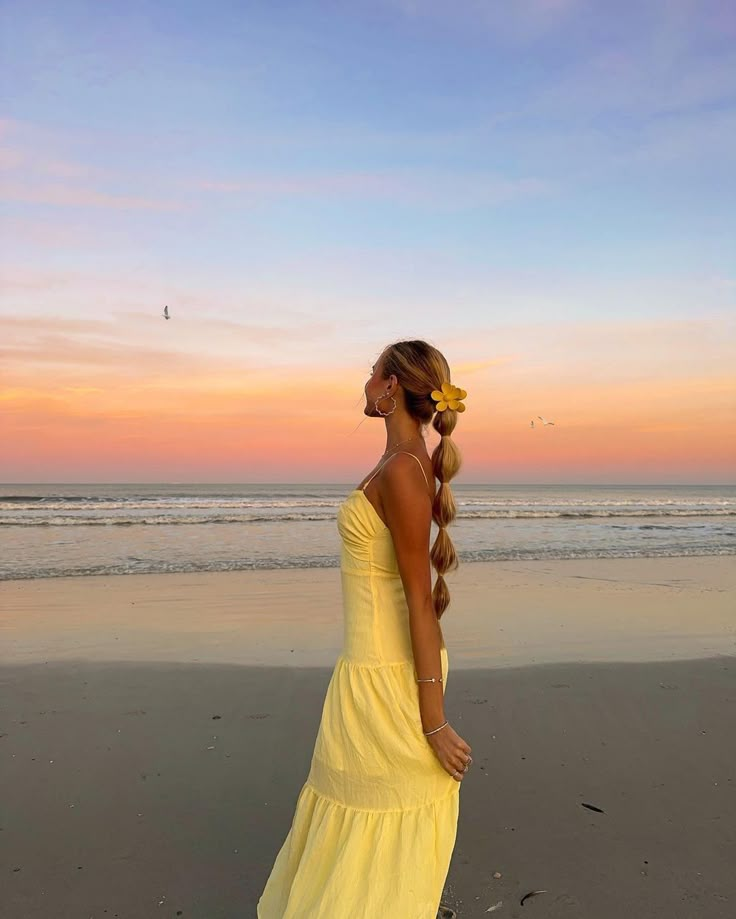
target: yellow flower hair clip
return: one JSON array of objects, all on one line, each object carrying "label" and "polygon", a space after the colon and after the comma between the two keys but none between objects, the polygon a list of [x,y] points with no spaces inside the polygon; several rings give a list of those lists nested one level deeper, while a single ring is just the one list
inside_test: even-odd
[{"label": "yellow flower hair clip", "polygon": [[465,390],[446,382],[441,383],[441,390],[432,390],[431,397],[436,403],[436,411],[443,411],[449,408],[463,413],[467,407],[460,400],[465,398],[468,394]]}]

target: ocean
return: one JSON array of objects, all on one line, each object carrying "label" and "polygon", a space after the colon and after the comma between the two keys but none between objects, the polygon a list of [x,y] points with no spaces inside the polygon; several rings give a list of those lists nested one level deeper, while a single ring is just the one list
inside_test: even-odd
[{"label": "ocean", "polygon": [[[351,484],[306,485],[272,484],[178,484],[0,485],[0,580],[72,576],[277,568],[338,567],[340,542],[336,524],[337,508],[355,486]],[[736,555],[736,485],[476,485],[455,483],[453,487],[458,513],[449,530],[461,562],[509,560],[719,555]],[[437,533],[432,524],[431,542]]]}]

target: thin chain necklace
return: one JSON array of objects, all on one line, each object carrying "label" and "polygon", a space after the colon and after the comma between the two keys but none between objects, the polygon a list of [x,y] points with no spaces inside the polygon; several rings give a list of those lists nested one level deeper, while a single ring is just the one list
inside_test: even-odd
[{"label": "thin chain necklace", "polygon": [[386,450],[382,456],[386,456],[386,455],[390,450],[404,443],[411,441],[411,440],[423,438],[423,435],[415,435],[411,437],[399,442]]}]

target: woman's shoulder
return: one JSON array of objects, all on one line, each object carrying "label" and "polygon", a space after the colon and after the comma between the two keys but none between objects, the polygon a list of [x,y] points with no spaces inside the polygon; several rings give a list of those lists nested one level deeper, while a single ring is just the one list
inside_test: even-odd
[{"label": "woman's shoulder", "polygon": [[426,452],[398,451],[388,459],[396,460],[386,465],[385,474],[387,481],[400,488],[412,487],[417,482],[416,467],[418,464],[424,477],[424,485],[429,497],[433,500],[436,493],[433,468],[431,460]]}]

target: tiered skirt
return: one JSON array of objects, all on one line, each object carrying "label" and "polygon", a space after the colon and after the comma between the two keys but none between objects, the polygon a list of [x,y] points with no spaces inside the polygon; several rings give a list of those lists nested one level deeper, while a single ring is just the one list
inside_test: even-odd
[{"label": "tiered skirt", "polygon": [[[460,784],[440,764],[422,731],[413,661],[369,665],[339,657],[327,689],[309,774],[298,796],[291,825],[257,905],[257,919],[375,919],[381,915],[395,919],[435,919],[456,839]],[[441,653],[446,687],[447,659],[444,646]]]}]

